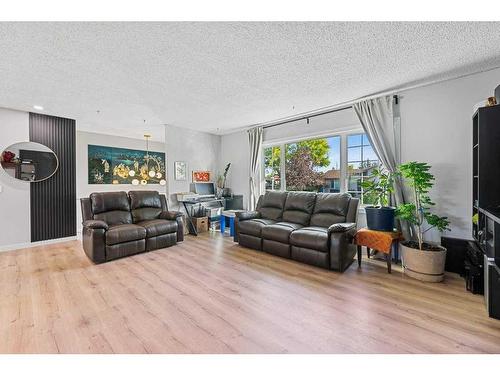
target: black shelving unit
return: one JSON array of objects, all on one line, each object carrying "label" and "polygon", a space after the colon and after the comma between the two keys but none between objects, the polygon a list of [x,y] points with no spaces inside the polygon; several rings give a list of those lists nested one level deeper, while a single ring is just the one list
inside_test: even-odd
[{"label": "black shelving unit", "polygon": [[480,108],[473,114],[472,124],[473,129],[472,144],[473,161],[472,176],[472,211],[478,218],[477,222],[473,223],[472,234],[484,255],[484,291],[486,303],[490,317],[500,318],[500,284],[499,280],[500,268],[500,186],[500,105]]},{"label": "black shelving unit", "polygon": [[477,241],[481,242],[481,232],[485,225],[484,214],[480,213],[480,209],[488,211],[494,214],[497,212],[500,217],[500,174],[498,170],[500,163],[500,105],[479,108],[473,116],[473,128],[472,147],[473,159],[472,182],[473,191],[472,202],[472,207],[473,215],[478,214],[479,218],[478,223],[473,225],[473,236]]}]

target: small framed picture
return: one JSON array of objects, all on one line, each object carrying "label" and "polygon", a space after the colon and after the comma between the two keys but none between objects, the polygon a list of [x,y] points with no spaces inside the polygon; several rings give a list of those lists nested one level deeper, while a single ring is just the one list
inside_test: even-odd
[{"label": "small framed picture", "polygon": [[183,181],[187,180],[187,163],[183,161],[178,161],[174,162],[174,170],[175,172],[174,176],[175,180]]},{"label": "small framed picture", "polygon": [[210,171],[193,171],[192,174],[192,178],[193,182],[210,182],[211,180],[211,175]]}]

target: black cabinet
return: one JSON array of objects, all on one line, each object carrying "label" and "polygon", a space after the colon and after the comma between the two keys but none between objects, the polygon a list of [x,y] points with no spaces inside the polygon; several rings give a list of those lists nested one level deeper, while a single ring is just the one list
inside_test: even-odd
[{"label": "black cabinet", "polygon": [[500,319],[500,195],[500,105],[479,108],[473,116],[473,153],[472,186],[473,227],[472,234],[483,254],[484,260],[484,294],[489,316]]},{"label": "black cabinet", "polygon": [[495,263],[488,261],[485,256],[485,299],[488,310],[489,316],[500,320],[500,269]]},{"label": "black cabinet", "polygon": [[479,108],[473,116],[473,171],[472,181],[473,193],[472,202],[474,219],[473,224],[473,236],[476,240],[481,242],[482,231],[486,224],[484,216],[479,209],[482,209],[490,212],[495,216],[500,217],[500,174],[498,170],[500,163],[500,105],[495,106]]}]

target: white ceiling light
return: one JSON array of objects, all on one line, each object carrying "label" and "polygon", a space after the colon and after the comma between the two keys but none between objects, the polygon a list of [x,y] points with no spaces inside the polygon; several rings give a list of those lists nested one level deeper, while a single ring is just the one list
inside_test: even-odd
[{"label": "white ceiling light", "polygon": [[33,105],[33,107],[35,110],[39,110],[40,111],[44,110],[44,107],[39,105]]}]

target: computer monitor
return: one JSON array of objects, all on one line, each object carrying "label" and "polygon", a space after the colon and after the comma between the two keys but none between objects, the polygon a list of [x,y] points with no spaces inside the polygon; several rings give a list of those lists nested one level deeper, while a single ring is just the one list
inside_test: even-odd
[{"label": "computer monitor", "polygon": [[204,196],[214,196],[215,194],[215,184],[212,182],[206,182],[200,183],[196,182],[195,184],[194,182],[194,192],[197,194]]}]

